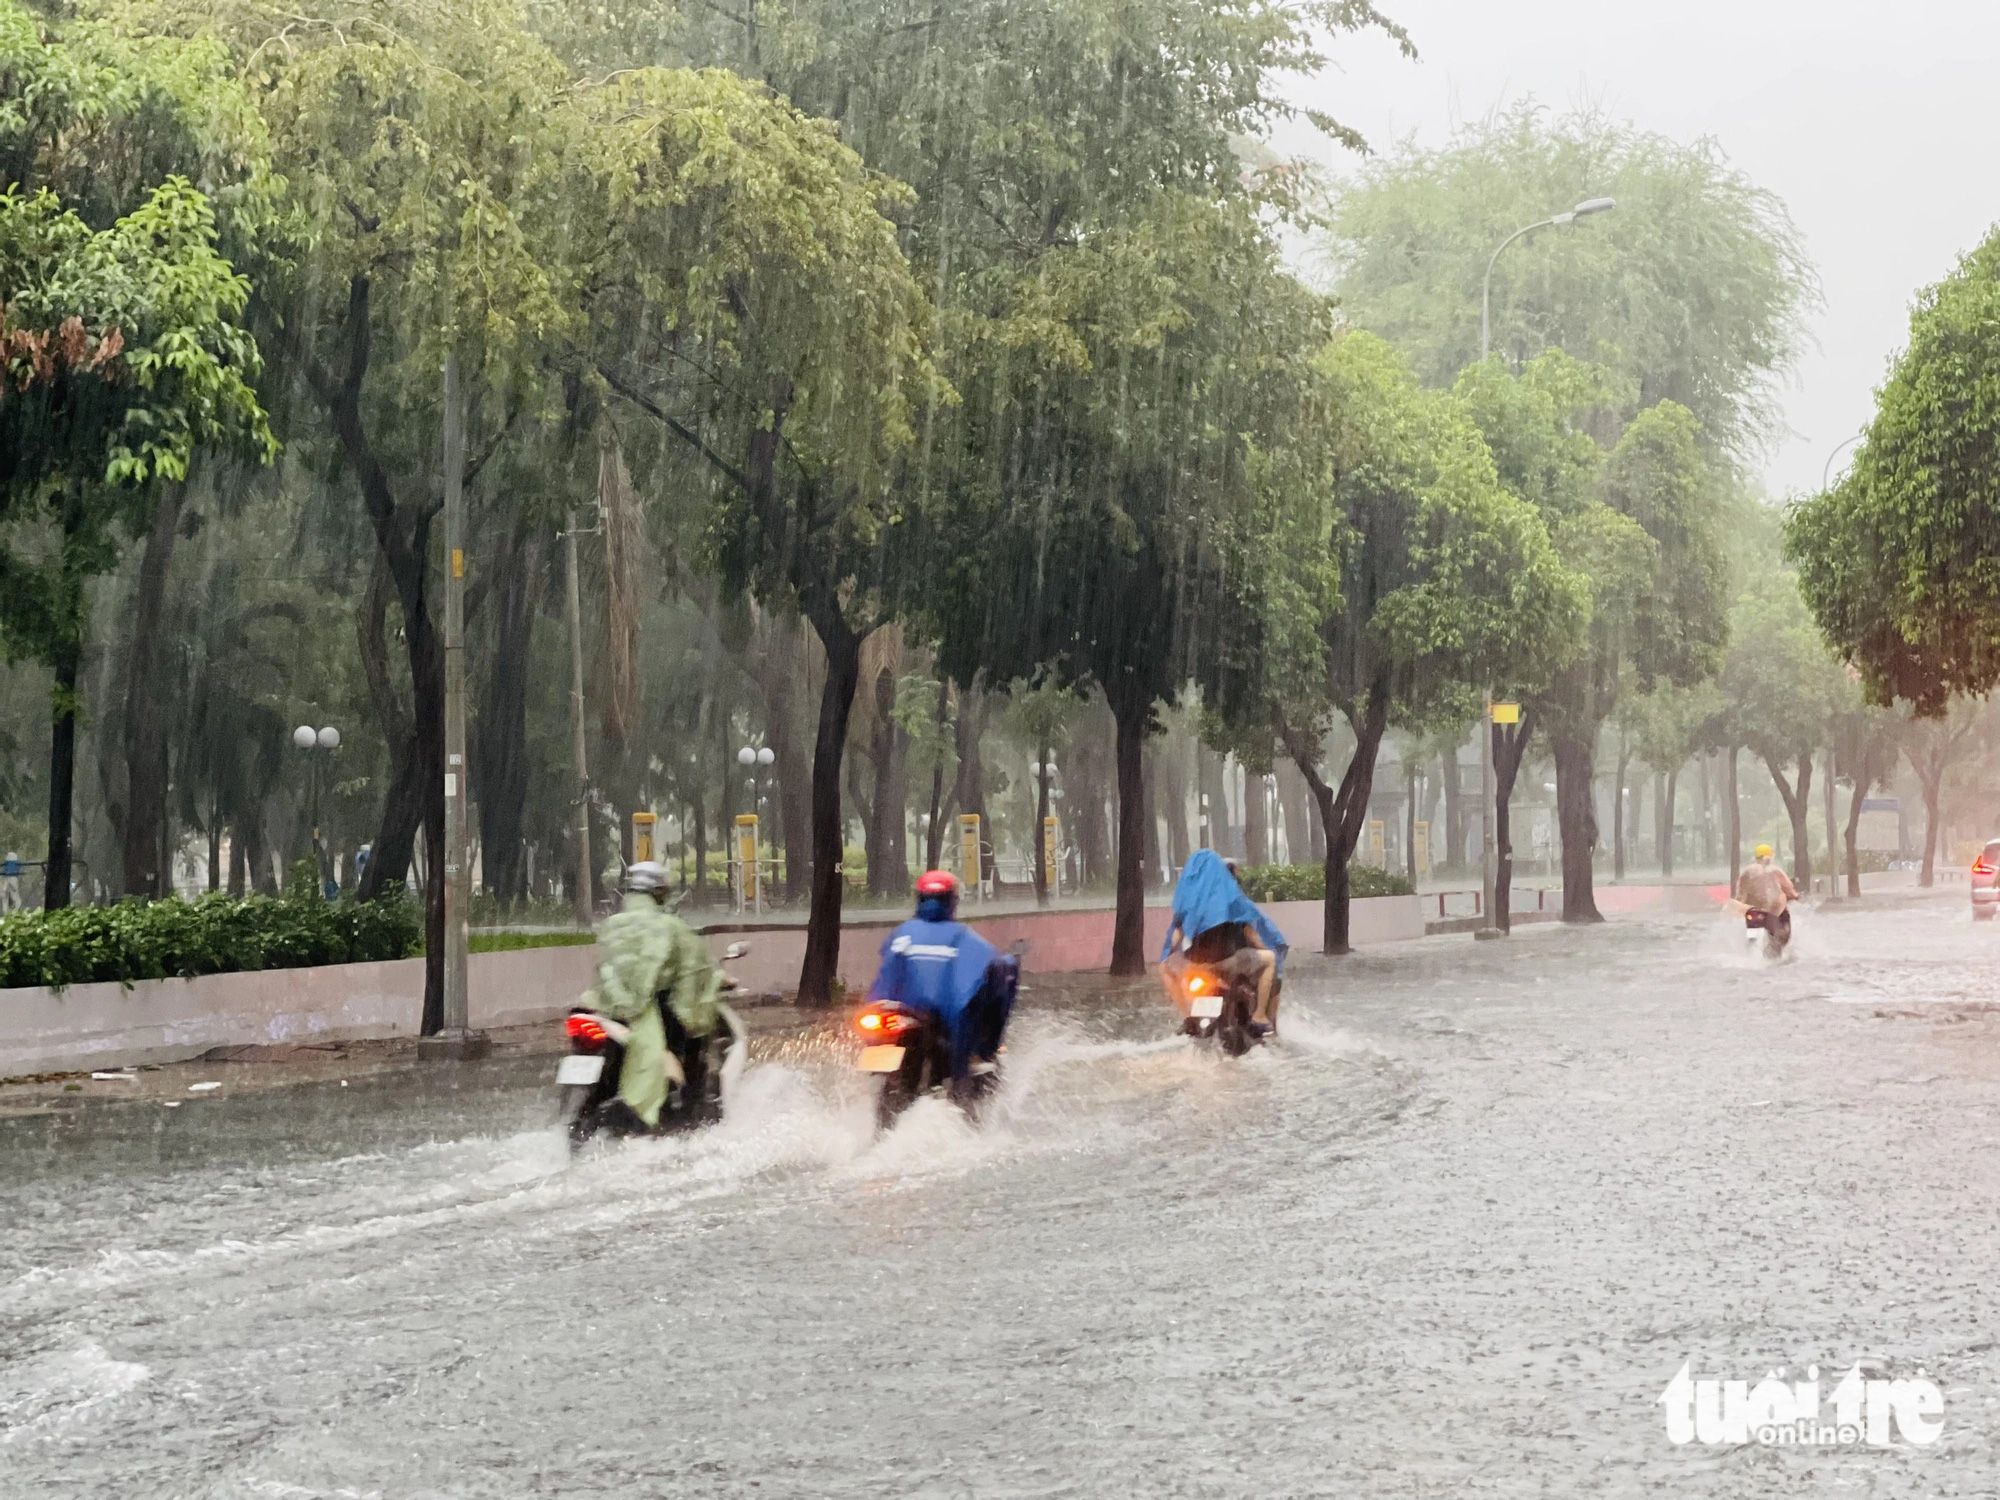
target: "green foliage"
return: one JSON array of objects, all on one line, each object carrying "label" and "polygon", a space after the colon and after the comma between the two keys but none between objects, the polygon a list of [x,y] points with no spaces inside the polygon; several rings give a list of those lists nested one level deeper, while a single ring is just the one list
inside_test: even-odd
[{"label": "green foliage", "polygon": [[1797,577],[1780,566],[1747,589],[1736,601],[1730,617],[1731,645],[1720,682],[1735,738],[1773,765],[1799,760],[1825,744],[1839,716],[1857,707],[1856,689],[1816,628],[1799,591]]},{"label": "green foliage", "polygon": [[[1254,902],[1321,901],[1325,894],[1326,873],[1323,863],[1306,864],[1239,866],[1236,877],[1245,892]],[[1351,898],[1412,895],[1414,887],[1406,878],[1368,866],[1349,863],[1348,872]]]},{"label": "green foliage", "polygon": [[13,914],[0,920],[0,988],[44,986],[56,989],[79,983],[155,979],[400,959],[418,950],[421,913],[399,890],[383,899],[365,903],[331,903],[315,898],[230,898],[216,893],[188,903],[175,899]]},{"label": "green foliage", "polygon": [[1924,716],[1940,716],[1953,694],[1982,695],[2000,680],[2000,398],[2000,230],[1963,259],[1950,276],[1921,293],[1911,317],[1909,342],[1878,395],[1877,411],[1847,476],[1832,490],[1797,503],[1786,520],[1785,547],[1813,616],[1837,652],[1857,668],[1872,702],[1908,701]]},{"label": "green foliage", "polygon": [[1467,126],[1443,149],[1407,144],[1372,161],[1330,203],[1330,259],[1343,305],[1359,326],[1384,334],[1409,354],[1426,382],[1446,386],[1479,357],[1481,284],[1496,247],[1513,232],[1599,195],[1615,196],[1618,208],[1567,227],[1545,229],[1505,250],[1492,274],[1493,349],[1519,365],[1554,347],[1619,372],[1625,415],[1668,398],[1694,412],[1705,442],[1726,455],[1750,457],[1775,426],[1777,382],[1804,344],[1803,316],[1817,300],[1817,283],[1783,204],[1730,165],[1714,141],[1680,144],[1585,111],[1558,118],[1527,104]]}]

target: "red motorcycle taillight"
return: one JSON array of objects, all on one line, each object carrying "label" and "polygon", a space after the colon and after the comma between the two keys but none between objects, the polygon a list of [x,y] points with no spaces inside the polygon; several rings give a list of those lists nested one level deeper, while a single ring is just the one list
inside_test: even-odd
[{"label": "red motorcycle taillight", "polygon": [[608,1038],[607,1030],[596,1018],[585,1014],[571,1014],[567,1020],[567,1033],[572,1040],[593,1048],[601,1046]]},{"label": "red motorcycle taillight", "polygon": [[911,1023],[908,1017],[895,1010],[867,1009],[858,1014],[855,1019],[855,1025],[864,1036],[873,1039],[892,1034],[908,1027]]}]

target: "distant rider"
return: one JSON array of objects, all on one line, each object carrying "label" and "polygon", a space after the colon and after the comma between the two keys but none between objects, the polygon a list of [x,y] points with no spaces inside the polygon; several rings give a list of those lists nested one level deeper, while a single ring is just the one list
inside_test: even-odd
[{"label": "distant rider", "polygon": [[1799,893],[1785,871],[1773,863],[1774,850],[1768,843],[1756,845],[1754,862],[1742,871],[1736,894],[1737,899],[1748,908],[1768,914],[1772,930],[1781,943],[1790,940],[1791,924],[1788,907]]},{"label": "distant rider", "polygon": [[579,1003],[629,1025],[617,1098],[601,1114],[609,1128],[628,1132],[656,1129],[669,1091],[668,1049],[679,1061],[685,1096],[699,1102],[704,1097],[706,1048],[702,1045],[719,1020],[720,971],[698,933],[666,908],[668,873],[658,862],[644,861],[628,866],[622,910],[605,921],[598,935],[597,985]]},{"label": "distant rider", "polygon": [[882,947],[880,968],[867,997],[872,1001],[887,1001],[934,1017],[949,1036],[952,1083],[993,1072],[1018,988],[1019,963],[955,919],[960,884],[949,872],[932,870],[916,882],[917,905],[914,917],[895,928]]},{"label": "distant rider", "polygon": [[1185,944],[1185,961],[1215,968],[1226,982],[1240,976],[1254,976],[1258,993],[1251,1026],[1261,1035],[1275,1030],[1274,990],[1288,946],[1279,930],[1243,892],[1231,866],[1210,849],[1196,850],[1182,871],[1175,889],[1172,919],[1160,957],[1165,965],[1174,953],[1177,941]]}]

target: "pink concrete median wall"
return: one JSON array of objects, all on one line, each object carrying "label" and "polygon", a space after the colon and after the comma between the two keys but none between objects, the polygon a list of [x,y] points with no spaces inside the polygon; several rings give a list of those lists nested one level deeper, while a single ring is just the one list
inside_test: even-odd
[{"label": "pink concrete median wall", "polygon": [[[414,1036],[420,1027],[424,960],[409,960],[208,976],[202,978],[77,985],[61,992],[39,989],[0,990],[0,1077],[185,1060],[217,1047],[346,1041]],[[471,1022],[477,1029],[529,1024],[559,1017],[592,982],[596,948],[580,945],[471,955],[469,979]],[[1003,951],[1022,943],[1024,968],[1030,973],[1102,970],[1109,964],[1113,914],[1105,908],[968,919]],[[747,941],[751,950],[729,968],[752,994],[783,994],[795,989],[805,948],[803,927],[764,927],[740,932],[712,931],[705,938],[718,956],[730,942]],[[1423,936],[1424,922],[1417,897],[1389,897],[1353,902],[1354,941],[1361,945]],[[837,974],[857,997],[874,977],[881,945],[895,922],[843,927]],[[1296,951],[1319,951],[1320,903],[1296,902],[1267,908]],[[1158,953],[1170,915],[1163,907],[1146,909],[1145,952],[1149,961]]]}]

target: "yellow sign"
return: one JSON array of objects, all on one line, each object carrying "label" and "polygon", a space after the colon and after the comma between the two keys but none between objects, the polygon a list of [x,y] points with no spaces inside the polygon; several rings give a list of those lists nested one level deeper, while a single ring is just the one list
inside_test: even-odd
[{"label": "yellow sign", "polygon": [[1426,820],[1418,820],[1415,825],[1414,849],[1416,866],[1419,873],[1427,875],[1430,867],[1430,823]]},{"label": "yellow sign", "polygon": [[982,878],[981,845],[981,817],[977,814],[962,814],[958,817],[960,877],[966,890],[978,891]]},{"label": "yellow sign", "polygon": [[755,905],[760,899],[758,862],[758,832],[759,820],[757,814],[739,814],[734,819],[737,835],[737,852],[741,878],[740,895],[745,906]]},{"label": "yellow sign", "polygon": [[633,830],[633,863],[653,861],[656,857],[654,850],[654,829],[657,820],[655,814],[649,811],[642,811],[631,814]]},{"label": "yellow sign", "polygon": [[1386,828],[1383,820],[1369,820],[1365,826],[1365,843],[1363,863],[1378,869],[1386,869]]},{"label": "yellow sign", "polygon": [[1513,702],[1496,702],[1491,705],[1492,723],[1499,725],[1507,725],[1518,724],[1520,717],[1520,704]]},{"label": "yellow sign", "polygon": [[1052,815],[1045,818],[1043,824],[1043,857],[1044,883],[1049,891],[1054,892],[1058,885],[1059,818]]},{"label": "yellow sign", "polygon": [[462,579],[465,575],[465,564],[464,553],[462,549],[453,549],[451,555],[451,570],[453,578]]}]

